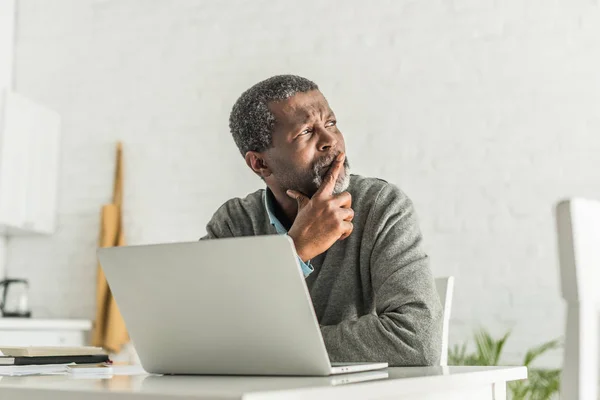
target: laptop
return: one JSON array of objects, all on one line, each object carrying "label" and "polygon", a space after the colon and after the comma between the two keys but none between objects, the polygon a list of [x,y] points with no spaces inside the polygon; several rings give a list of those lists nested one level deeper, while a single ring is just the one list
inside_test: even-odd
[{"label": "laptop", "polygon": [[106,248],[98,250],[99,259],[111,290],[121,312],[143,367],[148,373],[171,374],[326,376],[336,374],[374,370],[386,368],[388,363],[367,363],[331,364],[292,241],[287,235],[270,235],[198,241],[194,242]]}]

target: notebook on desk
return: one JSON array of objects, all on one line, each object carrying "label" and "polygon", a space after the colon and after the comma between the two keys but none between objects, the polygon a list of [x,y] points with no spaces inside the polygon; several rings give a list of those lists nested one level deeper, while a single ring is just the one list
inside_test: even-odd
[{"label": "notebook on desk", "polygon": [[75,347],[63,346],[0,346],[0,355],[16,357],[28,357],[51,356],[91,355],[104,354],[106,353],[101,347],[87,346],[77,346]]},{"label": "notebook on desk", "polygon": [[66,347],[54,346],[38,347],[34,346],[16,347],[4,346],[0,348],[0,365],[19,365],[17,366],[32,365],[65,364],[72,363],[85,364],[107,362],[109,358],[102,348],[96,347]]},{"label": "notebook on desk", "polygon": [[96,355],[83,355],[51,356],[20,356],[16,357],[8,356],[0,356],[0,365],[15,365],[22,366],[27,365],[68,364],[72,363],[81,364],[90,364],[106,362],[110,359],[107,354],[98,354]]}]

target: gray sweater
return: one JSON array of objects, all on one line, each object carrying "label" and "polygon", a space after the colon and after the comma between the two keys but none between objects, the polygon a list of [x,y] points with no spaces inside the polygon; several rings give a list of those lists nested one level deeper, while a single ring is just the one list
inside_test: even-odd
[{"label": "gray sweater", "polygon": [[[440,362],[442,309],[422,241],[422,237],[411,200],[395,186],[382,180],[352,175],[348,190],[352,196],[352,207],[355,212],[353,233],[346,240],[337,242],[327,251],[310,261],[315,270],[305,279],[307,284],[331,362],[368,362],[383,361],[395,366],[422,365],[434,365]],[[207,226],[207,235],[202,239],[276,234],[275,228],[270,223],[263,200],[264,190],[260,189],[243,199],[233,198],[218,209]]]}]

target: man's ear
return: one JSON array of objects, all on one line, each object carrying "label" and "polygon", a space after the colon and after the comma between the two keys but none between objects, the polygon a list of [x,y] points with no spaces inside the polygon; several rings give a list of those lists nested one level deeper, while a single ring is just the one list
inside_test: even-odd
[{"label": "man's ear", "polygon": [[247,165],[258,175],[264,179],[272,174],[272,172],[268,166],[264,158],[263,154],[258,152],[252,151],[248,151],[245,156],[245,160]]}]

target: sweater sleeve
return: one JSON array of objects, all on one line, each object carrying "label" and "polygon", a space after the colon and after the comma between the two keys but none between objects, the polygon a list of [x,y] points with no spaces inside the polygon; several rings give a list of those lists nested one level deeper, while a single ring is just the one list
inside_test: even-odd
[{"label": "sweater sleeve", "polygon": [[207,234],[199,239],[204,240],[232,237],[234,236],[230,224],[230,220],[227,203],[222,206],[216,211],[211,219],[208,223],[206,227]]},{"label": "sweater sleeve", "polygon": [[393,185],[387,184],[379,193],[368,221],[364,239],[373,243],[369,266],[375,304],[376,314],[369,314],[354,320],[346,320],[336,325],[324,326],[321,329],[331,362],[387,362],[393,366],[411,366],[434,365],[440,363],[442,310],[427,256],[422,246],[422,237],[411,200]]},{"label": "sweater sleeve", "polygon": [[[213,239],[226,238],[235,236],[232,229],[231,230],[230,204],[226,203],[216,211],[206,227],[207,234],[199,239],[202,240],[208,240]],[[305,278],[311,274],[314,270],[314,269],[310,261],[304,262],[298,255],[297,258],[303,274]],[[288,232],[278,232],[281,234],[285,234]]]}]

